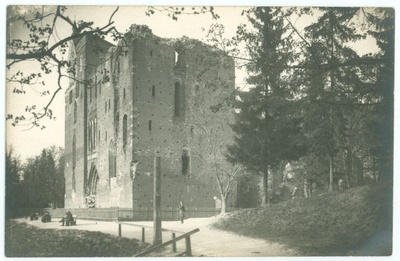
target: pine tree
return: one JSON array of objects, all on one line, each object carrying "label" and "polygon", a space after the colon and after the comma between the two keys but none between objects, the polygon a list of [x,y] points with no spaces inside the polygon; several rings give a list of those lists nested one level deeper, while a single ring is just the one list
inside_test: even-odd
[{"label": "pine tree", "polygon": [[263,188],[264,192],[262,202],[267,205],[269,200],[268,189],[268,176],[271,167],[275,167],[282,159],[296,159],[301,150],[294,141],[299,130],[299,120],[294,112],[294,108],[290,102],[293,95],[284,77],[286,65],[292,58],[288,51],[288,39],[284,39],[285,30],[284,19],[281,15],[281,8],[259,7],[247,11],[247,17],[256,30],[252,32],[242,27],[238,32],[238,38],[246,42],[246,47],[253,62],[247,65],[247,70],[251,76],[246,80],[255,87],[246,92],[239,92],[238,95],[236,121],[232,128],[236,134],[235,144],[229,146],[229,157],[232,161],[242,163],[248,168],[263,174]]}]

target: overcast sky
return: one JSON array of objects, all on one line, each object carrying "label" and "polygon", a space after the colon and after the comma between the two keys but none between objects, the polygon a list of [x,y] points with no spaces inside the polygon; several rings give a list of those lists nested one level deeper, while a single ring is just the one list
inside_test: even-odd
[{"label": "overcast sky", "polygon": [[[174,38],[185,36],[205,41],[205,34],[202,28],[208,28],[213,21],[209,14],[201,15],[180,16],[177,22],[161,13],[156,14],[150,17],[146,16],[145,12],[148,7],[130,6],[120,6],[119,10],[115,15],[113,19],[118,30],[123,31],[127,30],[131,24],[146,24],[151,28],[154,34],[161,37]],[[39,154],[42,149],[51,145],[64,146],[64,89],[56,98],[52,107],[56,120],[54,121],[42,121],[47,127],[43,130],[36,128],[26,130],[26,127],[10,127],[10,123],[6,121],[7,133],[7,145],[12,144],[15,149],[16,153],[21,155],[22,159]],[[97,26],[105,25],[116,6],[98,6],[104,2],[98,1],[85,1],[85,4],[92,4],[97,3],[97,6],[70,6],[67,12],[68,16],[77,20],[94,21]],[[222,17],[217,21],[225,25],[227,37],[233,36],[239,24],[246,21],[240,14],[244,7],[226,7],[216,8],[216,12]],[[31,90],[28,95],[9,95],[7,99],[7,111],[17,115],[23,113],[26,105],[39,104],[44,104],[48,100],[40,98]],[[385,0],[379,2],[375,1],[352,1],[351,3],[341,1],[334,4],[348,5],[350,4],[357,5],[370,6],[383,5]],[[221,3],[231,5],[243,5],[243,2],[233,1],[200,1],[190,1],[202,5]],[[57,26],[56,37],[62,38],[63,35],[70,34],[67,27],[63,27],[61,24]],[[302,1],[301,5],[324,5],[328,5],[330,1]],[[56,84],[56,77],[50,79],[46,79],[46,86],[53,86],[53,91]],[[242,85],[244,74],[242,73],[236,77],[236,85]],[[280,5],[295,6],[296,1],[280,1]],[[253,5],[262,5],[264,1],[248,1]],[[107,1],[106,4],[118,4],[118,1]],[[268,1],[268,4],[276,4],[278,1]],[[146,2],[142,1],[142,3],[151,4],[151,0]],[[17,27],[13,33],[18,33]],[[28,65],[27,72],[32,66]],[[18,4],[17,0],[11,4]],[[41,4],[47,1],[40,1]],[[80,4],[80,2],[74,2]]]}]

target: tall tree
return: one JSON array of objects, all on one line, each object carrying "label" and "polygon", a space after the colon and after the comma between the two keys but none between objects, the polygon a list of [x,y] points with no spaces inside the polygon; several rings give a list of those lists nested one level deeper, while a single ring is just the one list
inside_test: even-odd
[{"label": "tall tree", "polygon": [[236,134],[235,144],[229,147],[229,157],[232,161],[242,163],[247,167],[263,174],[263,188],[264,192],[262,203],[268,205],[268,176],[270,169],[284,159],[296,159],[301,150],[293,141],[298,133],[299,122],[289,101],[293,95],[287,82],[285,76],[287,65],[294,58],[289,53],[290,40],[285,37],[286,28],[284,22],[284,18],[281,14],[281,8],[259,7],[248,10],[247,16],[254,28],[253,32],[245,28],[245,26],[239,27],[237,40],[245,42],[248,53],[253,62],[249,63],[246,68],[250,75],[246,81],[255,87],[246,92],[239,92],[237,99],[237,108],[239,112],[233,129]]},{"label": "tall tree", "polygon": [[7,219],[13,216],[20,202],[21,197],[20,192],[20,180],[21,162],[18,156],[14,154],[14,150],[11,146],[6,152],[5,165],[5,215]]},{"label": "tall tree", "polygon": [[372,152],[375,158],[377,158],[380,175],[383,179],[392,180],[393,168],[393,150],[394,116],[394,73],[395,29],[395,16],[394,9],[390,8],[377,8],[371,12],[367,12],[362,9],[367,19],[368,29],[368,34],[375,38],[377,44],[381,51],[372,57],[385,61],[378,66],[366,68],[371,70],[376,71],[376,79],[369,93],[365,96],[377,104],[373,111],[376,117],[372,118],[369,127],[373,129],[375,135],[380,142],[376,146],[372,148]]},{"label": "tall tree", "polygon": [[26,207],[37,207],[41,208],[53,206],[54,207],[62,207],[63,206],[65,186],[63,168],[63,157],[62,150],[52,146],[51,148],[43,149],[40,155],[30,159],[28,161],[24,167],[23,182],[22,182],[25,192]]},{"label": "tall tree", "polygon": [[368,131],[364,130],[367,117],[374,118],[370,111],[376,104],[367,99],[374,79],[376,75],[371,67],[380,66],[384,60],[377,57],[373,59],[369,56],[361,57],[357,51],[357,45],[350,44],[365,39],[366,31],[360,30],[359,22],[362,8],[318,8],[319,16],[318,20],[305,28],[305,34],[302,40],[307,43],[304,56],[307,57],[300,65],[303,69],[297,73],[301,75],[304,118],[304,130],[309,146],[309,153],[324,155],[329,161],[329,190],[333,191],[333,179],[346,178],[349,187],[351,176],[355,176],[358,184],[362,182],[363,176],[360,160],[361,154],[362,143],[369,144],[374,143]]},{"label": "tall tree", "polygon": [[[383,111],[393,111],[393,45],[393,14],[391,9],[333,8],[291,8],[287,9],[269,8],[261,16],[260,7],[248,11],[248,18],[257,33],[251,32],[243,26],[239,27],[236,39],[245,43],[249,56],[247,68],[251,75],[247,81],[255,87],[248,92],[239,93],[237,122],[233,128],[237,135],[236,144],[230,148],[232,160],[238,160],[263,172],[280,160],[287,160],[302,155],[296,148],[307,147],[306,156],[303,161],[314,165],[304,164],[306,173],[305,177],[326,180],[330,191],[334,189],[334,181],[340,178],[346,178],[348,186],[362,184],[365,174],[364,167],[371,164],[367,151],[372,150],[375,155],[379,155],[379,167],[391,166],[392,116],[379,117]],[[366,26],[361,23],[362,17],[367,18],[364,23],[376,25],[376,29],[368,32],[377,39],[381,52],[374,55],[359,55],[359,44],[367,35]],[[300,17],[306,15],[317,18],[302,30],[296,27],[290,20],[296,12]],[[384,137],[377,134],[386,133],[388,137],[384,147],[379,150],[377,144]],[[385,132],[377,127],[385,125],[389,130]],[[263,168],[257,167],[257,161],[265,164]],[[324,174],[328,179],[315,177]],[[320,174],[315,172],[316,167],[321,169]],[[288,149],[293,153],[280,153]],[[375,128],[375,135],[371,128],[371,123]]]},{"label": "tall tree", "polygon": [[[204,162],[203,167],[199,176],[206,178],[211,175],[219,192],[219,196],[221,199],[221,213],[224,214],[227,209],[229,197],[235,190],[238,178],[243,175],[244,169],[242,165],[229,163],[225,156],[227,152],[227,145],[232,142],[233,133],[229,125],[233,122],[233,109],[230,102],[234,91],[233,78],[234,68],[234,64],[232,59],[225,57],[224,53],[220,51],[209,52],[209,47],[202,49],[199,47],[192,52],[197,52],[198,61],[196,70],[197,78],[192,98],[193,99],[189,99],[188,105],[191,111],[188,122],[192,124],[190,132],[191,137],[189,144],[192,149],[191,154],[199,158]],[[220,68],[220,73],[215,74],[215,68]]]}]

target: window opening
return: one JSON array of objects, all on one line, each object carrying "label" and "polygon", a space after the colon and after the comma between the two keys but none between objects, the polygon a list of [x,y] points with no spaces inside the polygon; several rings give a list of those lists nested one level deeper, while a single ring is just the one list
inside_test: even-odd
[{"label": "window opening", "polygon": [[115,145],[113,140],[110,141],[109,150],[109,178],[116,177],[116,160]]},{"label": "window opening", "polygon": [[124,152],[126,150],[127,140],[127,115],[125,114],[123,118],[123,148]]},{"label": "window opening", "polygon": [[174,96],[174,114],[176,117],[180,117],[181,115],[181,87],[179,82],[177,82],[175,83]]},{"label": "window opening", "polygon": [[75,100],[74,105],[74,123],[78,122],[77,121],[77,104]]},{"label": "window opening", "polygon": [[178,65],[177,64],[179,58],[179,55],[177,51],[175,51],[174,56],[174,65]]},{"label": "window opening", "polygon": [[191,166],[190,157],[191,157],[190,153],[190,149],[185,147],[185,148],[182,149],[182,174],[186,176],[190,176]]}]

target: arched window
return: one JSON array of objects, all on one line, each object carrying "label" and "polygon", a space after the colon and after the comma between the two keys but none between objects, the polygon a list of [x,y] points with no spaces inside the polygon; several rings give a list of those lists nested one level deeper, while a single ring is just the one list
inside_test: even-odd
[{"label": "arched window", "polygon": [[76,157],[76,138],[74,134],[72,144],[72,190],[75,191],[76,189],[76,179],[75,175]]},{"label": "arched window", "polygon": [[88,127],[88,148],[90,153],[92,150],[92,138],[91,140],[92,134],[92,124],[93,123],[89,122]]},{"label": "arched window", "polygon": [[119,112],[117,112],[115,116],[115,127],[114,125],[115,129],[115,131],[117,138],[119,135],[119,126],[120,128],[119,124],[120,120],[119,116]]},{"label": "arched window", "polygon": [[95,93],[94,98],[97,99],[98,85],[96,82],[94,86],[95,90],[94,89]]},{"label": "arched window", "polygon": [[96,142],[97,126],[97,122],[95,118],[93,121],[93,127],[92,134],[93,138],[92,136],[93,142],[92,140],[93,146],[93,150],[97,149],[96,148]]},{"label": "arched window", "polygon": [[179,82],[177,82],[175,83],[174,94],[174,116],[179,117],[181,116],[181,86]]},{"label": "arched window", "polygon": [[116,160],[115,145],[113,140],[110,141],[109,150],[109,178],[116,177]]},{"label": "arched window", "polygon": [[127,140],[127,115],[125,114],[123,118],[123,148],[124,152],[126,150]]},{"label": "arched window", "polygon": [[76,164],[76,138],[74,134],[72,144],[72,167],[75,168]]},{"label": "arched window", "polygon": [[78,122],[77,121],[77,104],[75,100],[74,105],[74,123]]},{"label": "arched window", "polygon": [[75,98],[78,98],[79,97],[80,89],[80,84],[78,80],[76,83],[76,84]]},{"label": "arched window", "polygon": [[176,65],[178,60],[178,53],[176,50],[174,53],[174,65]]},{"label": "arched window", "polygon": [[91,166],[90,172],[89,174],[89,178],[87,182],[88,191],[88,195],[96,195],[97,193],[97,185],[99,180],[99,176],[97,170],[97,169],[94,163]]},{"label": "arched window", "polygon": [[182,150],[182,174],[189,177],[191,172],[191,164],[190,160],[191,156],[191,153],[189,148],[184,147]]}]

